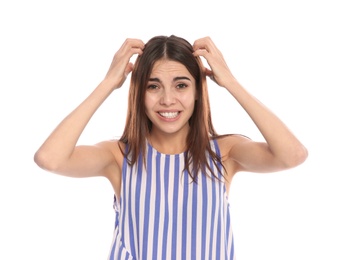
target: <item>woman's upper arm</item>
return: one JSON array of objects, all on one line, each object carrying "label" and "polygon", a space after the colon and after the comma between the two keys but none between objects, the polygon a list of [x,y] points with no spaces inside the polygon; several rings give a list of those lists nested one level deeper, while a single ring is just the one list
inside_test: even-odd
[{"label": "woman's upper arm", "polygon": [[118,171],[119,169],[117,161],[118,152],[120,152],[118,144],[118,141],[106,141],[93,145],[80,145],[75,147],[73,152],[68,161],[61,165],[55,168],[47,169],[58,174],[71,177],[84,177],[103,176],[108,177],[106,168],[116,169]]},{"label": "woman's upper arm", "polygon": [[223,157],[223,161],[225,160],[232,161],[235,165],[235,172],[242,171],[255,172],[264,173],[269,172],[273,172],[285,169],[285,165],[274,156],[271,152],[266,142],[255,142],[248,138],[241,135],[232,135],[223,137],[221,144],[224,148],[225,153]]}]

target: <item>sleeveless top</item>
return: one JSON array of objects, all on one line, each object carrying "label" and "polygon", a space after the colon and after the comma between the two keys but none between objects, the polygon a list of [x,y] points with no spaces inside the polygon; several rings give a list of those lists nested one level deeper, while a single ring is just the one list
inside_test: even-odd
[{"label": "sleeveless top", "polygon": [[[187,171],[183,171],[185,164],[185,153],[172,155],[162,154],[147,143],[146,152],[146,166],[144,166],[143,159],[139,158],[137,163],[130,167],[125,157],[123,165],[120,201],[114,200],[114,206],[116,217],[114,235],[110,256],[110,260],[133,259],[139,260],[194,259],[208,259],[231,260],[235,259],[233,237],[230,222],[229,205],[223,178],[214,164],[212,158],[207,155],[210,165],[221,182],[200,172],[196,182],[192,181]],[[220,157],[220,152],[216,140],[211,140],[211,146],[214,152]],[[206,174],[211,175],[208,169]]]}]

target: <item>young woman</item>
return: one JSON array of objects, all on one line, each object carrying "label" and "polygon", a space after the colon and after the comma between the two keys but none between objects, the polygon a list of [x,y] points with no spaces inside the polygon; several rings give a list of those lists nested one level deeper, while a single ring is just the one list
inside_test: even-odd
[{"label": "young woman", "polygon": [[[113,242],[110,259],[234,259],[235,255],[230,220],[228,198],[229,189],[234,175],[239,171],[260,172],[274,172],[294,167],[304,162],[307,157],[307,150],[280,119],[241,86],[231,73],[222,54],[209,37],[196,40],[192,45],[182,38],[174,36],[156,36],[145,44],[139,39],[127,39],[115,55],[105,78],[85,100],[61,122],[36,152],[34,160],[43,169],[67,176],[78,177],[105,176],[111,183],[115,194],[114,207],[117,214]],[[126,125],[120,140],[110,140],[87,146],[77,144],[80,135],[95,112],[110,94],[122,86],[127,76],[132,71]],[[241,135],[217,135],[212,124],[206,81],[206,76],[227,90],[239,103],[248,114],[264,137],[265,142],[255,142]],[[129,63],[132,55],[138,55],[135,64]],[[202,58],[206,60],[210,68],[205,68],[201,62]]]}]

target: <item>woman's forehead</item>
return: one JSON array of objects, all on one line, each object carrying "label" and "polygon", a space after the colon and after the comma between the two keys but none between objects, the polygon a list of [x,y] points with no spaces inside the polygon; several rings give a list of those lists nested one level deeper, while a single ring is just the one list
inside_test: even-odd
[{"label": "woman's forehead", "polygon": [[183,73],[190,74],[185,65],[177,61],[164,59],[162,59],[155,62],[152,68],[151,74],[159,74],[168,73],[166,74],[173,73]]}]

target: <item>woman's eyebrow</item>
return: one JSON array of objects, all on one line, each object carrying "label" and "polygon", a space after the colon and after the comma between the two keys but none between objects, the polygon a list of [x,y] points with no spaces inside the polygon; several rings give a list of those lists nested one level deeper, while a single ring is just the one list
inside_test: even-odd
[{"label": "woman's eyebrow", "polygon": [[[173,82],[175,82],[179,80],[186,80],[190,81],[190,78],[189,78],[185,76],[177,76],[179,77],[174,77],[173,80]],[[151,82],[155,82],[162,83],[162,81],[158,78],[150,78],[149,81]]]},{"label": "woman's eyebrow", "polygon": [[189,78],[185,76],[179,76],[181,77],[176,77],[173,79],[173,83],[175,81],[182,80],[186,80],[190,81],[190,78]]},{"label": "woman's eyebrow", "polygon": [[150,78],[149,81],[158,82],[160,83],[162,81],[158,78]]}]

